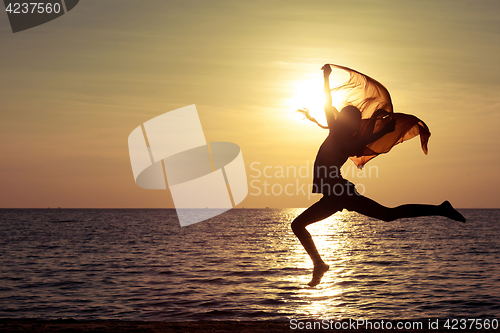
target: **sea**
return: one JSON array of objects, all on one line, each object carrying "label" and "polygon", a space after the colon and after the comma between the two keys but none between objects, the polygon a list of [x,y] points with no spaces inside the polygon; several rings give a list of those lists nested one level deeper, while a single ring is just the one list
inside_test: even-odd
[{"label": "sea", "polygon": [[462,318],[500,320],[500,209],[464,209],[459,211],[468,219],[465,224],[438,217],[423,217],[386,222],[366,217],[354,212],[343,211],[308,227],[324,260],[331,266],[319,286],[307,286],[312,274],[312,263],[290,228],[290,223],[304,209],[233,209],[212,219],[185,227],[180,227],[175,209],[0,209],[0,318],[78,319],[83,320],[106,319],[159,321],[230,320],[288,320],[397,319]]}]

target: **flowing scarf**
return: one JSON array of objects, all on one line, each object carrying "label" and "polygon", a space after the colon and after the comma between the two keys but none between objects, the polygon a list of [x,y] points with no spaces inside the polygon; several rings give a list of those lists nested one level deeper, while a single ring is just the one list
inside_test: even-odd
[{"label": "flowing scarf", "polygon": [[[382,129],[387,122],[391,119],[396,120],[396,126],[394,131],[385,135],[381,138],[367,145],[362,153],[358,156],[349,157],[359,169],[362,167],[370,160],[380,154],[387,153],[397,144],[410,139],[420,134],[421,147],[426,155],[428,151],[427,145],[430,135],[429,129],[423,121],[412,115],[401,113],[394,113],[391,98],[389,92],[382,84],[370,77],[347,67],[331,64],[332,69],[338,68],[347,71],[350,75],[349,81],[335,88],[331,89],[332,96],[337,93],[345,96],[343,103],[345,105],[352,105],[358,108],[361,112],[362,118],[360,131],[356,134],[356,139],[364,138]],[[299,110],[310,120],[316,123],[323,128],[327,128],[314,119],[307,110]]]}]

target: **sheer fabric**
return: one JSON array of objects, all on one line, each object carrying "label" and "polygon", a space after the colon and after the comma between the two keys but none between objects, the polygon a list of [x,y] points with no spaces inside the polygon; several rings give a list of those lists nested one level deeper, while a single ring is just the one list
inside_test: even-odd
[{"label": "sheer fabric", "polygon": [[343,105],[352,105],[357,107],[361,112],[362,116],[361,129],[356,138],[362,138],[380,130],[391,119],[396,119],[396,125],[395,131],[387,134],[378,140],[368,145],[360,156],[349,157],[358,167],[362,167],[370,160],[380,154],[388,152],[397,144],[420,135],[421,147],[426,155],[428,151],[427,144],[430,136],[430,132],[426,124],[418,118],[412,115],[401,113],[394,113],[390,94],[382,84],[368,76],[349,68],[342,66],[331,64],[332,69],[338,68],[347,71],[350,75],[350,79],[342,85],[331,90],[332,96],[337,93],[345,96]]}]

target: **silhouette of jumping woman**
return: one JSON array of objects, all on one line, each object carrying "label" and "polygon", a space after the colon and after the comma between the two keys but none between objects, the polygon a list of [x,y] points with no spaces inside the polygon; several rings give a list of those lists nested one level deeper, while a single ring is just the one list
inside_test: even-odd
[{"label": "silhouette of jumping woman", "polygon": [[[345,209],[388,222],[398,219],[433,215],[442,216],[458,221],[465,222],[465,218],[446,201],[439,205],[415,204],[406,204],[391,208],[382,205],[358,193],[354,188],[354,184],[343,178],[340,172],[342,165],[350,158],[360,167],[370,159],[389,150],[396,144],[420,134],[424,152],[427,152],[427,141],[430,135],[427,126],[419,119],[411,115],[392,112],[392,103],[388,92],[381,84],[365,75],[345,67],[328,64],[322,67],[324,75],[324,91],[326,99],[324,107],[328,126],[322,126],[310,115],[307,109],[301,111],[308,119],[329,130],[328,136],[320,147],[314,165],[313,193],[322,193],[323,197],[293,220],[291,228],[309,255],[314,265],[312,280],[308,283],[309,287],[318,285],[329,266],[322,259],[306,226],[324,219],[339,211]],[[349,82],[331,91],[329,81],[332,66],[348,71],[351,75]],[[332,91],[338,91],[345,88],[349,93],[347,99],[348,105],[342,108],[340,112],[332,105]],[[366,113],[370,117],[361,119]]]}]

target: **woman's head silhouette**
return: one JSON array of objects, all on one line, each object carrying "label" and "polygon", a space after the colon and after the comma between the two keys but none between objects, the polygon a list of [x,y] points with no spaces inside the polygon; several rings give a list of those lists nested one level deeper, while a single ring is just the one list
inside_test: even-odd
[{"label": "woman's head silhouette", "polygon": [[340,131],[344,134],[348,135],[352,135],[360,130],[361,122],[361,114],[360,110],[356,107],[351,105],[348,105],[341,109],[338,117],[338,121],[336,123],[336,131]]}]

